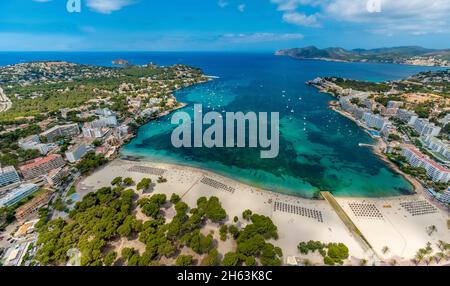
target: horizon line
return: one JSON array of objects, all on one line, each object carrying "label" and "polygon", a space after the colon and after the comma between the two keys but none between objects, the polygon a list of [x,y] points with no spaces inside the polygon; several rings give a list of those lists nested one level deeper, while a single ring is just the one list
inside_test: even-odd
[{"label": "horizon line", "polygon": [[308,45],[296,46],[287,48],[271,49],[253,49],[249,50],[245,49],[241,50],[232,49],[228,50],[185,50],[156,50],[152,51],[148,50],[0,50],[0,53],[65,53],[72,53],[76,52],[85,53],[95,52],[106,53],[123,53],[127,52],[158,53],[173,53],[177,52],[194,53],[216,53],[220,52],[227,53],[266,53],[275,52],[279,50],[293,49],[300,48],[315,47],[319,49],[338,48],[349,50],[356,50],[361,49],[365,50],[382,49],[395,48],[416,47],[433,50],[450,50],[450,47],[446,48],[427,47],[419,45],[409,45],[387,46],[381,46],[369,48],[354,47],[352,48],[345,48],[338,46],[319,47],[313,44]]}]

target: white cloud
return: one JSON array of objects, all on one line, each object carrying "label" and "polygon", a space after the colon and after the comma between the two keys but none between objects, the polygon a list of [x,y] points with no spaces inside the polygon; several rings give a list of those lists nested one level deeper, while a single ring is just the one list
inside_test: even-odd
[{"label": "white cloud", "polygon": [[105,14],[109,14],[115,11],[121,10],[123,8],[130,5],[134,4],[135,1],[131,0],[87,0],[87,1],[86,5],[93,10],[97,12]]},{"label": "white cloud", "polygon": [[320,3],[319,0],[271,0],[271,2],[278,5],[277,11],[292,11],[296,10],[299,6],[304,5],[308,5],[315,6]]},{"label": "white cloud", "polygon": [[[271,0],[271,2],[277,5],[277,10],[283,12],[283,20],[291,24],[314,27],[321,27],[320,20],[332,20],[366,25],[371,32],[387,34],[409,33],[415,35],[421,35],[429,33],[450,33],[450,0],[337,0]],[[367,6],[369,1],[381,1],[381,12],[377,13],[370,12]],[[306,7],[309,10],[318,11],[308,15],[303,11]]]},{"label": "white cloud", "polygon": [[219,0],[218,3],[218,5],[220,8],[224,8],[230,4],[225,0]]},{"label": "white cloud", "polygon": [[300,26],[315,27],[319,27],[321,26],[317,19],[317,15],[309,15],[309,16],[302,13],[294,12],[288,12],[283,14],[283,21],[289,23],[294,24]]},{"label": "white cloud", "polygon": [[298,8],[305,5],[314,6],[314,7],[318,5],[320,0],[271,0],[272,3],[277,4],[277,10],[283,12],[282,18],[284,22],[292,24],[299,26],[316,27],[320,27],[321,25],[317,19],[320,15],[317,13],[309,15],[302,12],[298,11]]},{"label": "white cloud", "polygon": [[377,13],[371,13],[367,8],[367,0],[333,0],[323,6],[324,14],[334,19],[348,22],[369,24],[373,25],[371,31],[394,34],[404,32],[416,35],[430,33],[437,33],[450,32],[450,1],[446,0],[381,0],[381,12]]},{"label": "white cloud", "polygon": [[245,4],[240,4],[239,6],[238,4],[238,9],[241,13],[245,12],[246,6]]},{"label": "white cloud", "polygon": [[242,33],[241,34],[237,34],[229,33],[231,34],[226,34],[221,37],[228,42],[235,43],[251,43],[272,42],[289,41],[294,40],[298,40],[303,39],[303,34],[287,33],[282,34],[270,33],[250,33],[246,34]]}]

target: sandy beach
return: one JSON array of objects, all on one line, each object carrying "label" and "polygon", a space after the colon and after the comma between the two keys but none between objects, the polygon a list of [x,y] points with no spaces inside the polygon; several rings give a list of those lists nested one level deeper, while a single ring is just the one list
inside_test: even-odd
[{"label": "sandy beach", "polygon": [[[131,177],[136,183],[145,177],[150,178],[155,182],[160,175],[164,176],[168,181],[162,184],[154,184],[149,192],[140,196],[162,193],[169,196],[173,193],[179,194],[190,207],[194,207],[198,198],[204,196],[217,196],[228,214],[230,223],[235,215],[240,218],[244,210],[249,209],[256,213],[269,216],[278,227],[279,239],[272,243],[282,248],[285,262],[288,257],[307,258],[314,263],[321,264],[323,259],[318,255],[302,256],[296,248],[300,241],[317,240],[324,242],[342,242],[350,249],[350,259],[345,264],[358,264],[361,259],[366,259],[370,263],[380,263],[350,232],[329,204],[324,200],[313,200],[279,194],[259,189],[207,171],[184,166],[149,162],[139,162],[117,159],[80,181],[77,188],[78,192],[81,196],[107,185],[117,176]],[[450,233],[447,227],[448,214],[436,208],[432,213],[412,216],[401,204],[427,200],[420,194],[402,197],[374,199],[356,198],[337,198],[338,202],[351,218],[371,244],[378,256],[387,259],[395,258],[399,263],[408,264],[419,248],[425,247],[427,241],[435,245],[439,240],[450,241]],[[219,241],[219,250],[222,254],[233,250],[233,244]],[[352,208],[355,204],[363,209],[368,208],[367,217],[355,212]],[[429,236],[426,230],[432,223],[438,230]],[[374,213],[373,206],[381,213],[382,217],[374,219],[369,216]],[[385,245],[391,250],[385,254],[380,253]],[[207,225],[213,229],[218,226]]]}]

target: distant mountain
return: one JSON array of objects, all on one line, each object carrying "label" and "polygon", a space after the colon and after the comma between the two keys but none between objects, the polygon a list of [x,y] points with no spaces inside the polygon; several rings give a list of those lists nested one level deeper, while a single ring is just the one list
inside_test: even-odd
[{"label": "distant mountain", "polygon": [[309,47],[280,50],[275,53],[276,55],[287,56],[297,59],[315,59],[332,61],[363,62],[393,63],[432,66],[450,66],[450,49],[443,50],[431,49],[415,46],[410,46],[387,48],[369,49],[371,50],[361,49],[346,50],[338,47],[333,47],[324,49],[320,49],[314,46],[307,46]]}]

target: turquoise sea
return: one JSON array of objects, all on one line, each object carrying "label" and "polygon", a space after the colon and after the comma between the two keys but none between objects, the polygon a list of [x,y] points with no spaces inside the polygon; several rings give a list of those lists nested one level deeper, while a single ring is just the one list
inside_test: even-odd
[{"label": "turquoise sea", "polygon": [[373,81],[400,79],[431,68],[401,65],[358,63],[341,63],[317,61],[302,61],[260,53],[0,53],[0,65],[13,64],[21,61],[40,60],[64,60],[87,64],[110,65],[112,59],[123,58],[137,65],[152,62],[162,65],[181,63],[202,68],[206,74],[220,77],[212,81],[176,92],[177,99],[189,105],[182,110],[192,113],[194,103],[202,103],[205,112],[212,110],[220,112],[280,112],[280,152],[278,157],[273,159],[260,159],[260,150],[248,148],[172,148],[170,137],[175,126],[170,124],[171,115],[149,123],[139,129],[138,136],[122,149],[123,156],[135,156],[142,159],[187,165],[207,169],[252,185],[277,192],[310,198],[318,190],[327,190],[338,196],[360,196],[369,197],[392,196],[411,193],[413,188],[407,181],[388,167],[366,147],[358,147],[359,143],[373,143],[372,139],[353,122],[328,108],[328,102],[334,99],[329,95],[320,93],[304,83],[319,76],[334,76]]}]

